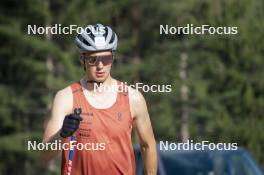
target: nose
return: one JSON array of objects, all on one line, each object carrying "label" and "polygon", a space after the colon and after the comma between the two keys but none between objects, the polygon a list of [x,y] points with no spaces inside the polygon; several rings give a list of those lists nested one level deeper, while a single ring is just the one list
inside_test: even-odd
[{"label": "nose", "polygon": [[101,67],[102,69],[104,65],[103,64],[101,60],[97,63],[97,68],[101,69]]}]

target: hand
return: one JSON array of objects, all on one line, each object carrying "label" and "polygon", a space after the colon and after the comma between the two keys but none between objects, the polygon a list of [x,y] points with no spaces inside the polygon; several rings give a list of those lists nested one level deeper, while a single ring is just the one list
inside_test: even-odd
[{"label": "hand", "polygon": [[80,121],[82,121],[82,119],[80,115],[81,113],[81,108],[77,108],[75,109],[73,114],[66,115],[64,119],[62,128],[60,132],[60,136],[64,138],[71,136],[79,127]]}]

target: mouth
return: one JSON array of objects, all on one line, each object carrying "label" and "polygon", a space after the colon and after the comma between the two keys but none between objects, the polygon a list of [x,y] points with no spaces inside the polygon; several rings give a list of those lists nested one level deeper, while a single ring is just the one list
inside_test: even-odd
[{"label": "mouth", "polygon": [[96,77],[103,77],[105,73],[106,72],[96,72]]}]

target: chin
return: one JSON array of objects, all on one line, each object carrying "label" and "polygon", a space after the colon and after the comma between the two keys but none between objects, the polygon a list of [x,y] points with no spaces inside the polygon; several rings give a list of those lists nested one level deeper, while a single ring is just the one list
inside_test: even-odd
[{"label": "chin", "polygon": [[101,76],[97,76],[96,73],[89,74],[92,75],[87,77],[91,77],[89,78],[95,81],[103,83],[106,79],[107,80],[108,77],[110,76],[109,73],[104,74],[106,75]]},{"label": "chin", "polygon": [[106,77],[95,77],[94,80],[98,82],[103,83],[106,79]]}]

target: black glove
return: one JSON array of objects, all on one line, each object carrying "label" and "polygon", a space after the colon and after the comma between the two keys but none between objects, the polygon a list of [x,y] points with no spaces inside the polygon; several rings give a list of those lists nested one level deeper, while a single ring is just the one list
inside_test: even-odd
[{"label": "black glove", "polygon": [[65,138],[72,135],[79,127],[80,122],[82,119],[80,115],[81,113],[81,108],[77,108],[75,109],[73,114],[68,114],[70,115],[65,116],[63,123],[63,124],[60,134],[61,137]]}]

